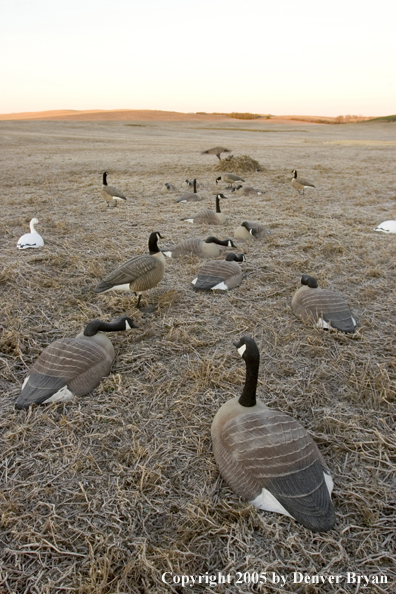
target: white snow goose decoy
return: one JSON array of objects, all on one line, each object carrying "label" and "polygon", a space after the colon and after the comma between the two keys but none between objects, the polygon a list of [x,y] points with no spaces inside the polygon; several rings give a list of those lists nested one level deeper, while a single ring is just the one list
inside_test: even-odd
[{"label": "white snow goose decoy", "polygon": [[[109,291],[132,291],[139,295],[136,307],[140,307],[141,293],[154,287],[162,280],[165,274],[165,258],[158,246],[158,239],[162,237],[159,232],[152,232],[149,237],[149,254],[145,254],[134,256],[115,270],[107,275],[93,290],[97,293],[101,293]],[[152,311],[155,306],[152,306],[145,311]]]},{"label": "white snow goose decoy", "polygon": [[246,377],[244,389],[240,397],[233,398],[221,406],[214,418],[211,429],[214,455],[221,475],[235,493],[261,509],[286,515],[293,518],[312,531],[318,532],[331,530],[335,523],[335,516],[331,498],[333,483],[330,473],[315,443],[304,428],[294,419],[285,413],[270,409],[262,402],[256,400],[256,393],[260,356],[258,348],[254,340],[248,336],[243,336],[235,345],[246,364]]},{"label": "white snow goose decoy", "polygon": [[227,254],[225,260],[214,260],[206,262],[198,271],[198,275],[192,282],[195,288],[201,290],[222,290],[224,291],[232,289],[240,285],[242,281],[242,270],[237,262],[244,262],[245,256],[241,253],[237,255],[232,252]]},{"label": "white snow goose decoy", "polygon": [[110,339],[102,333],[138,328],[131,318],[124,316],[111,323],[107,323],[100,320],[93,320],[88,324],[83,332],[74,337],[59,339],[49,345],[40,355],[30,370],[22,386],[22,390],[15,404],[16,409],[26,409],[31,405],[70,400],[75,396],[82,396],[92,391],[109,372],[115,357],[115,352]]},{"label": "white snow goose decoy", "polygon": [[302,286],[295,293],[292,300],[292,308],[295,315],[305,321],[311,320],[316,322],[317,327],[326,329],[333,328],[346,333],[354,333],[356,329],[357,323],[345,299],[339,294],[330,290],[318,288],[317,280],[313,277],[306,274],[302,274],[301,281]]},{"label": "white snow goose decoy", "polygon": [[39,222],[37,218],[33,218],[30,222],[30,233],[27,233],[20,237],[17,243],[17,248],[20,249],[36,248],[43,247],[44,243],[43,238],[39,235],[35,229],[35,227]]},{"label": "white snow goose decoy", "polygon": [[386,233],[396,234],[396,220],[388,220],[390,221],[385,221],[376,227],[375,231],[380,231]]}]

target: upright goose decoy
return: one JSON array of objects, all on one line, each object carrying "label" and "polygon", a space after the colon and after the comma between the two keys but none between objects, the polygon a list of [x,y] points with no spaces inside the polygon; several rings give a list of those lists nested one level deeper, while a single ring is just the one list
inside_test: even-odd
[{"label": "upright goose decoy", "polygon": [[202,152],[200,153],[203,154],[212,154],[216,155],[219,160],[221,160],[221,154],[224,153],[228,153],[232,152],[228,149],[220,146],[216,147],[215,147]]},{"label": "upright goose decoy", "polygon": [[294,519],[310,530],[318,532],[331,530],[335,523],[335,516],[331,498],[333,483],[330,473],[314,441],[297,421],[285,413],[270,409],[262,402],[256,399],[256,394],[260,357],[259,351],[254,340],[248,336],[243,336],[235,345],[246,364],[246,376],[245,385],[240,398],[236,397],[223,404],[214,417],[211,429],[214,455],[221,475],[238,496],[246,499],[260,509],[286,515]]},{"label": "upright goose decoy", "polygon": [[107,201],[107,207],[111,207],[113,208],[117,206],[119,201],[126,201],[127,199],[118,189],[113,186],[107,185],[107,172],[103,172],[103,183],[101,193],[102,197]]},{"label": "upright goose decoy", "polygon": [[382,231],[380,232],[395,234],[396,232],[396,220],[390,220],[382,223],[376,227],[375,231]]},{"label": "upright goose decoy", "polygon": [[82,396],[92,391],[109,372],[115,357],[115,352],[111,341],[102,332],[120,331],[138,327],[131,318],[124,316],[111,323],[107,323],[100,320],[93,320],[86,327],[83,333],[78,334],[76,338],[65,338],[57,340],[48,346],[40,355],[30,370],[22,386],[22,390],[15,404],[16,409],[26,409],[32,404],[39,404],[70,400],[75,396]]},{"label": "upright goose decoy", "polygon": [[308,187],[312,187],[315,188],[315,185],[308,181],[304,179],[298,178],[297,180],[297,170],[292,171],[293,175],[292,182],[291,182],[294,189],[300,194],[302,189],[302,193],[304,196],[304,188]]},{"label": "upright goose decoy", "polygon": [[158,247],[158,239],[162,237],[159,232],[151,232],[149,239],[149,254],[138,255],[133,257],[105,277],[94,289],[95,293],[100,293],[113,290],[118,291],[132,291],[138,294],[138,301],[136,307],[139,307],[142,292],[154,287],[163,279],[165,272],[165,259]]},{"label": "upright goose decoy", "polygon": [[235,182],[240,181],[244,182],[245,180],[239,176],[231,173],[223,173],[222,176],[217,177],[216,180],[216,184],[218,184],[220,180],[226,183],[227,183],[232,187]]},{"label": "upright goose decoy", "polygon": [[176,258],[188,255],[194,255],[202,258],[217,257],[220,253],[219,246],[230,247],[236,247],[231,239],[220,240],[213,236],[211,236],[204,240],[197,238],[190,238],[182,241],[178,244],[172,247],[168,248],[163,252],[167,257]]},{"label": "upright goose decoy", "polygon": [[190,217],[185,217],[181,219],[181,220],[197,224],[220,225],[225,224],[226,220],[226,214],[221,213],[220,206],[220,199],[226,199],[226,196],[220,193],[216,195],[216,211],[209,209],[201,209],[197,214]]},{"label": "upright goose decoy", "polygon": [[215,260],[205,263],[198,271],[198,275],[192,282],[195,288],[201,290],[230,290],[240,285],[242,281],[242,271],[237,262],[244,262],[245,256],[241,253],[237,255],[232,252],[227,254],[225,260]]},{"label": "upright goose decoy", "polygon": [[260,239],[267,238],[271,233],[268,229],[264,228],[260,223],[256,222],[252,222],[244,221],[234,232],[235,238],[242,239],[252,239],[250,238]]},{"label": "upright goose decoy", "polygon": [[43,247],[44,243],[43,239],[35,229],[35,225],[39,224],[38,218],[33,218],[30,222],[30,233],[27,233],[21,236],[17,243],[17,248],[20,249],[36,248]]},{"label": "upright goose decoy", "polygon": [[181,197],[176,200],[177,203],[183,203],[195,201],[201,201],[204,199],[197,192],[197,181],[195,178],[193,181],[193,192],[185,192]]},{"label": "upright goose decoy", "polygon": [[317,327],[327,329],[331,327],[346,333],[354,333],[356,329],[357,323],[348,305],[342,296],[330,290],[318,288],[317,280],[313,277],[303,273],[301,280],[302,286],[295,293],[292,300],[292,309],[296,316],[301,318],[303,321],[312,320],[316,323]]},{"label": "upright goose decoy", "polygon": [[162,188],[162,191],[166,193],[169,192],[176,192],[177,190],[176,186],[170,183],[165,183]]}]

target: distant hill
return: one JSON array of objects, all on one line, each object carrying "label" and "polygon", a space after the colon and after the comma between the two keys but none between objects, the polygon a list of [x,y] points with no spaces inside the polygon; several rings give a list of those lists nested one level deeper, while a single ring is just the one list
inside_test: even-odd
[{"label": "distant hill", "polygon": [[371,121],[382,122],[395,122],[396,120],[396,115],[391,115],[387,116],[379,117],[375,118],[371,118],[370,120],[367,121],[373,122]]},{"label": "distant hill", "polygon": [[198,121],[223,121],[229,118],[225,115],[221,114],[205,114],[183,113],[170,111],[150,110],[88,110],[84,111],[72,110],[58,110],[54,111],[31,112],[7,114],[0,115],[0,120],[41,120],[84,121],[122,121],[135,120],[158,121],[189,121],[193,120]]}]

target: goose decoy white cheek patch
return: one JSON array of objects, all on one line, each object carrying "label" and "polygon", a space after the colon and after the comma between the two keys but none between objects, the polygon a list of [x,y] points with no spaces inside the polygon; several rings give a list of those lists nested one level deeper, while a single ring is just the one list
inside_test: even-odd
[{"label": "goose decoy white cheek patch", "polygon": [[242,346],[237,349],[239,354],[240,354],[241,358],[242,357],[246,349],[246,344],[243,344]]}]

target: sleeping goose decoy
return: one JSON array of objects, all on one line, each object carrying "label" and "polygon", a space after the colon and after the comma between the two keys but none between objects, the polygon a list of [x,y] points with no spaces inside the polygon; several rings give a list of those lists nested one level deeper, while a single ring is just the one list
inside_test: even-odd
[{"label": "sleeping goose decoy", "polygon": [[107,201],[107,207],[115,207],[118,205],[118,201],[126,201],[127,199],[118,189],[113,186],[107,185],[107,172],[103,172],[103,183],[101,193],[102,197]]},{"label": "sleeping goose decoy", "polygon": [[178,244],[163,251],[163,252],[167,257],[176,258],[187,255],[194,255],[202,258],[217,257],[220,253],[219,246],[230,247],[236,247],[231,239],[220,240],[215,237],[211,236],[204,240],[197,238],[190,238],[182,241]]},{"label": "sleeping goose decoy", "polygon": [[292,182],[291,182],[294,189],[300,194],[300,193],[302,189],[302,193],[304,196],[304,188],[308,187],[312,187],[315,188],[315,185],[308,181],[304,179],[298,178],[297,180],[297,170],[292,171],[293,175]]},{"label": "sleeping goose decoy", "polygon": [[215,147],[202,152],[200,153],[203,154],[212,154],[216,155],[219,160],[221,160],[221,154],[224,153],[228,153],[232,152],[228,149],[220,146],[216,147]]},{"label": "sleeping goose decoy", "polygon": [[70,400],[75,396],[82,396],[92,391],[109,372],[115,357],[115,352],[111,341],[102,332],[120,331],[138,327],[131,318],[124,316],[111,323],[107,323],[100,320],[93,320],[86,327],[83,333],[78,334],[75,338],[65,338],[57,340],[48,346],[40,355],[30,370],[22,386],[22,390],[15,404],[16,409],[26,409],[32,404],[39,404]]},{"label": "sleeping goose decoy", "polygon": [[195,201],[201,201],[204,199],[197,192],[197,181],[195,178],[193,181],[193,192],[185,192],[181,197],[176,200],[177,203],[183,203]]},{"label": "sleeping goose decoy", "polygon": [[376,227],[375,231],[382,231],[380,232],[395,234],[396,232],[396,220],[390,220],[382,223]]},{"label": "sleeping goose decoy", "polygon": [[254,340],[248,336],[243,336],[235,345],[246,364],[246,376],[245,385],[240,398],[236,397],[223,404],[214,417],[211,429],[214,455],[221,475],[236,494],[252,503],[260,509],[286,515],[294,519],[310,530],[318,532],[331,530],[335,523],[335,516],[331,498],[333,483],[330,473],[314,441],[300,424],[287,414],[269,408],[262,402],[256,399],[256,394],[260,356],[258,348]]},{"label": "sleeping goose decoy", "polygon": [[176,192],[177,190],[176,186],[170,183],[165,183],[162,188],[162,191],[166,193],[169,192]]},{"label": "sleeping goose decoy", "polygon": [[225,260],[215,260],[205,263],[198,271],[198,275],[192,282],[195,288],[201,290],[230,290],[240,285],[242,281],[242,271],[237,262],[242,262],[246,259],[243,253],[237,255],[231,252],[227,254]]},{"label": "sleeping goose decoy", "polygon": [[151,232],[149,239],[149,254],[138,255],[133,257],[105,277],[93,290],[97,293],[101,293],[109,291],[132,291],[138,294],[138,301],[136,307],[139,307],[142,292],[154,287],[163,279],[165,272],[165,259],[158,247],[158,239],[162,237],[159,232]]},{"label": "sleeping goose decoy", "polygon": [[181,220],[197,224],[220,225],[225,224],[226,220],[226,215],[220,212],[220,199],[226,199],[226,196],[220,193],[216,195],[216,211],[209,209],[201,209],[197,214],[190,217],[185,217],[181,219]]},{"label": "sleeping goose decoy", "polygon": [[252,222],[244,221],[234,232],[235,238],[242,239],[252,239],[250,238],[260,239],[267,238],[271,234],[270,230],[263,227],[260,223],[256,222]]},{"label": "sleeping goose decoy", "polygon": [[318,288],[317,280],[313,277],[303,273],[301,280],[302,287],[297,290],[292,299],[292,308],[295,315],[304,321],[313,320],[319,328],[327,328],[331,327],[346,333],[354,333],[356,329],[357,324],[348,305],[342,296],[330,290]]},{"label": "sleeping goose decoy", "polygon": [[237,175],[230,173],[223,173],[222,176],[217,177],[216,180],[216,185],[220,181],[227,183],[232,187],[235,182],[240,181],[244,182],[245,180]]},{"label": "sleeping goose decoy", "polygon": [[251,186],[243,186],[239,184],[238,186],[233,187],[231,191],[247,196],[252,195],[261,195],[265,193],[267,193],[263,190],[259,190]]},{"label": "sleeping goose decoy", "polygon": [[33,218],[30,222],[30,233],[27,233],[21,236],[17,243],[17,248],[20,249],[36,248],[43,247],[44,243],[43,238],[39,235],[35,229],[35,225],[39,223],[38,218]]}]

